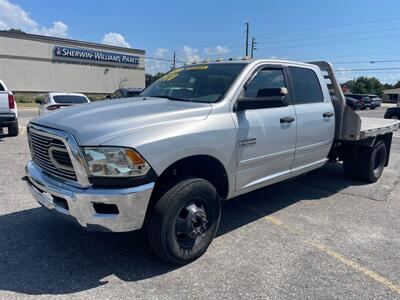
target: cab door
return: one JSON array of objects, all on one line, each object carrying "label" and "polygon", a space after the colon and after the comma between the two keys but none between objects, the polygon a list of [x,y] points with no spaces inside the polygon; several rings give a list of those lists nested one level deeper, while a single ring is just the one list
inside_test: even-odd
[{"label": "cab door", "polygon": [[280,65],[266,65],[255,71],[250,81],[246,83],[241,94],[234,106],[233,117],[237,127],[237,160],[236,189],[238,193],[248,191],[268,184],[278,180],[286,175],[290,174],[295,151],[296,133],[296,124],[295,111],[290,99],[290,95],[285,67]]},{"label": "cab door", "polygon": [[326,85],[322,87],[320,82],[325,82],[320,72],[316,72],[314,69],[307,67],[289,66],[288,69],[292,85],[292,98],[296,112],[297,124],[297,135],[296,150],[292,170],[299,173],[318,167],[326,162],[334,138],[335,120],[334,108],[331,101]]}]

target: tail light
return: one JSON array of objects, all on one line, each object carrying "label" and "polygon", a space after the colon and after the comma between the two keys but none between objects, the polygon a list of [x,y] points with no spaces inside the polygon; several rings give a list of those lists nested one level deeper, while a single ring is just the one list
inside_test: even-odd
[{"label": "tail light", "polygon": [[14,95],[10,92],[8,94],[8,99],[9,109],[15,109]]},{"label": "tail light", "polygon": [[60,108],[60,105],[51,105],[47,107],[47,110],[55,110]]}]

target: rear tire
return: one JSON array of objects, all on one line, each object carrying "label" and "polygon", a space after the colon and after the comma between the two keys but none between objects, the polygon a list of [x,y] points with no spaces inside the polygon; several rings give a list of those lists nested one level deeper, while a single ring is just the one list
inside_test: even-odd
[{"label": "rear tire", "polygon": [[12,125],[8,126],[8,135],[13,137],[18,136],[19,132],[19,130],[18,121],[16,120]]},{"label": "rear tire", "polygon": [[387,158],[387,150],[386,145],[383,141],[379,141],[371,148],[360,148],[359,165],[359,178],[368,182],[372,183],[377,181],[381,176],[385,166]]},{"label": "rear tire", "polygon": [[370,109],[373,110],[377,107],[374,106],[371,106]]},{"label": "rear tire", "polygon": [[214,186],[206,180],[198,178],[192,179],[185,179],[174,185],[165,192],[155,204],[151,211],[147,231],[148,240],[151,247],[155,254],[163,260],[169,263],[180,265],[186,264],[196,259],[205,253],[215,236],[219,226],[221,211],[220,199]]}]

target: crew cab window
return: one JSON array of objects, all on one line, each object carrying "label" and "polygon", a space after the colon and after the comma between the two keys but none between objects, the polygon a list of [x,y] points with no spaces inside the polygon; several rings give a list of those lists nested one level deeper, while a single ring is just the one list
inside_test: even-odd
[{"label": "crew cab window", "polygon": [[263,69],[254,77],[245,90],[243,94],[243,98],[250,98],[265,97],[269,96],[267,91],[270,89],[278,89],[286,86],[283,71],[282,69]]},{"label": "crew cab window", "polygon": [[304,68],[296,67],[289,67],[290,72],[294,90],[294,104],[302,104],[322,102],[324,101],[323,95],[319,81],[317,76],[313,70]]}]

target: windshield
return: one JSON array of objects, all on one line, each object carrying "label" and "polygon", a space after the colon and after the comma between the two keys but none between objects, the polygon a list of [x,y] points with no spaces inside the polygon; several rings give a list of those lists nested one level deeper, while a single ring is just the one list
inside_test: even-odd
[{"label": "windshield", "polygon": [[246,64],[242,63],[231,63],[227,64],[220,64],[198,65],[184,67],[175,69],[166,74],[157,81],[148,87],[145,91],[141,93],[141,96],[154,97],[164,97],[168,99],[195,102],[206,102],[208,103],[215,102],[222,98],[234,80]]},{"label": "windshield", "polygon": [[66,103],[70,104],[71,103],[75,104],[82,103],[88,103],[87,99],[86,98],[82,96],[70,95],[59,95],[57,96],[53,96],[54,101],[57,103],[66,104]]}]

